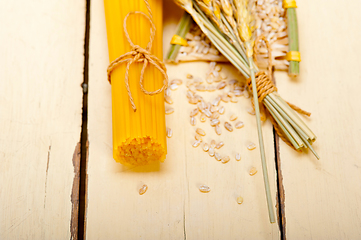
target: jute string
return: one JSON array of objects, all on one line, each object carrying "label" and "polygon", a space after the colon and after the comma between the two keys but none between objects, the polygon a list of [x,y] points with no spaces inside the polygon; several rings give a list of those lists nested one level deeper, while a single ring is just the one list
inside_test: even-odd
[{"label": "jute string", "polygon": [[[267,39],[263,36],[259,36],[255,42],[254,51],[256,55],[259,50],[259,43],[263,40],[266,45],[268,53],[268,75],[262,71],[256,73],[255,75],[258,100],[261,103],[263,103],[264,98],[269,94],[273,92],[277,92],[277,88],[271,79],[272,73],[272,58],[270,45]],[[270,119],[273,125],[276,132],[283,141],[290,146],[294,148],[292,144],[288,139],[280,127],[270,113],[268,113]],[[290,107],[299,113],[305,115],[309,116],[312,114],[290,103],[286,102]],[[251,78],[246,81],[250,91],[252,91],[252,87]],[[266,107],[262,107],[262,109],[267,109]]]},{"label": "jute string", "polygon": [[[160,93],[167,87],[168,83],[168,77],[166,73],[166,68],[163,62],[158,59],[157,57],[150,53],[155,35],[156,28],[153,22],[153,18],[151,9],[149,4],[147,0],[144,0],[149,14],[149,16],[144,13],[145,12],[137,11],[129,12],[124,19],[123,27],[126,38],[131,47],[131,51],[122,55],[109,64],[107,71],[108,76],[108,80],[111,84],[111,72],[121,64],[127,62],[124,81],[125,79],[125,84],[128,94],[130,102],[134,111],[138,110],[137,109],[133,99],[129,84],[129,71],[131,64],[143,62],[143,66],[141,71],[139,83],[140,84],[140,88],[144,94],[150,95],[154,95]],[[133,14],[139,14],[144,16],[149,22],[151,26],[150,31],[150,39],[145,49],[144,49],[138,45],[135,45],[130,38],[127,29],[127,21],[128,17]],[[154,66],[161,72],[164,77],[164,81],[162,87],[154,91],[147,91],[144,87],[144,73],[148,63]]]}]

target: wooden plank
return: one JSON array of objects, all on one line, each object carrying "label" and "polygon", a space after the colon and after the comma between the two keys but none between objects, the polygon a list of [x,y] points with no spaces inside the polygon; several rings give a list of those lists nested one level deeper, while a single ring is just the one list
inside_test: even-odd
[{"label": "wooden plank", "polygon": [[[231,154],[231,161],[224,165],[210,157],[199,148],[192,148],[191,143],[194,136],[194,128],[189,123],[189,112],[194,106],[187,103],[185,95],[186,88],[184,83],[173,95],[175,112],[166,118],[167,124],[173,131],[173,137],[168,140],[168,155],[164,163],[145,167],[127,168],[115,162],[112,158],[111,95],[111,87],[106,79],[106,69],[109,64],[103,3],[95,0],[91,7],[89,98],[89,146],[87,211],[86,234],[88,239],[239,239],[279,239],[278,225],[269,223],[258,149],[253,151],[246,150],[246,144],[250,141],[257,143],[257,138],[255,118],[246,112],[246,108],[251,106],[249,99],[241,98],[239,103],[228,103],[226,113],[222,118],[228,118],[233,110],[245,123],[245,127],[228,134],[223,127],[223,137],[217,137],[212,129],[205,123],[197,123],[209,133],[206,138],[208,142],[211,136],[226,143],[221,152]],[[267,122],[264,127],[270,182],[275,206],[276,204],[276,188],[273,139],[271,125]],[[203,78],[208,68],[208,63],[192,63],[175,66],[167,65],[169,77],[185,79],[187,72]],[[182,12],[170,1],[165,1],[164,32],[164,50],[168,49],[168,42]],[[199,192],[198,187],[201,183],[211,186],[211,192],[206,194]],[[230,65],[223,65],[230,78],[239,76]],[[147,184],[149,188],[145,195],[139,196],[138,191],[142,184]],[[253,177],[249,176],[248,172],[253,165],[260,171]],[[239,150],[243,157],[239,163],[234,160],[234,153]],[[244,196],[244,202],[241,206],[236,203],[236,198],[240,195]]]},{"label": "wooden plank", "polygon": [[340,4],[334,1],[316,1],[306,0],[298,2],[299,7],[297,11],[299,24],[300,46],[302,57],[300,78],[291,80],[285,74],[276,74],[279,91],[282,96],[289,101],[312,112],[311,118],[305,120],[315,132],[318,138],[314,145],[321,158],[318,162],[310,153],[306,155],[296,153],[283,143],[280,144],[281,167],[285,191],[286,236],[290,239],[361,239],[361,168],[360,161],[361,149],[360,128],[361,107],[359,96],[359,90],[361,86],[361,80],[359,71],[361,48],[359,41],[361,34],[359,23],[361,19],[359,12],[361,1],[353,1],[348,4]]},{"label": "wooden plank", "polygon": [[76,239],[77,229],[78,180],[80,141],[82,102],[82,90],[80,85],[83,80],[85,1],[1,1],[0,6],[0,37],[1,41],[0,50],[0,124],[1,128],[0,145],[0,239]]}]

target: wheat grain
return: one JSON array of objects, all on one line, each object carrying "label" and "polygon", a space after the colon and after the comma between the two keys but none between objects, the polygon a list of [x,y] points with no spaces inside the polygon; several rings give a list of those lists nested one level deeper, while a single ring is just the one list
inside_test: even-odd
[{"label": "wheat grain", "polygon": [[215,148],[218,149],[219,149],[224,146],[224,142],[223,141],[219,142],[218,144],[216,144]]},{"label": "wheat grain", "polygon": [[200,128],[198,128],[196,129],[196,133],[197,133],[202,136],[205,136],[206,134],[204,130]]},{"label": "wheat grain", "polygon": [[234,121],[238,118],[237,115],[234,114],[230,116],[230,121]]},{"label": "wheat grain", "polygon": [[201,185],[200,187],[199,185],[199,191],[203,193],[207,193],[210,192],[210,187],[205,185]]},{"label": "wheat grain", "polygon": [[252,176],[255,175],[257,173],[257,169],[254,167],[252,167],[249,173],[251,177]]},{"label": "wheat grain", "polygon": [[183,81],[180,79],[174,79],[170,82],[171,86],[172,84],[181,85]]},{"label": "wheat grain", "polygon": [[171,138],[173,136],[173,132],[172,129],[168,128],[166,128],[166,134],[168,138]]},{"label": "wheat grain", "polygon": [[171,89],[173,91],[177,89],[178,89],[179,85],[175,84],[170,84],[169,89]]},{"label": "wheat grain", "polygon": [[210,124],[213,128],[214,127],[220,123],[220,120],[216,118],[215,119],[211,119]]},{"label": "wheat grain", "polygon": [[221,135],[222,133],[221,127],[218,125],[215,126],[215,131],[217,135]]},{"label": "wheat grain", "polygon": [[195,137],[195,139],[201,142],[203,141],[202,136],[198,134],[196,134]]},{"label": "wheat grain", "polygon": [[199,146],[201,142],[200,140],[197,140],[193,142],[192,146],[195,148]]},{"label": "wheat grain", "polygon": [[219,114],[224,114],[225,113],[225,109],[224,106],[221,106],[218,111]]},{"label": "wheat grain", "polygon": [[228,156],[224,156],[223,158],[222,156],[221,162],[224,164],[229,162],[230,161],[230,157]]},{"label": "wheat grain", "polygon": [[196,116],[198,114],[199,110],[200,109],[196,108],[192,110],[190,114],[190,117]]},{"label": "wheat grain", "polygon": [[219,83],[216,88],[219,90],[224,89],[227,85],[226,81],[223,81]]},{"label": "wheat grain", "polygon": [[233,130],[233,127],[232,126],[229,122],[225,122],[224,125],[225,128],[230,132],[234,131]]},{"label": "wheat grain", "polygon": [[240,128],[244,127],[244,123],[242,121],[238,121],[235,125],[236,130],[237,129],[241,129]]},{"label": "wheat grain", "polygon": [[215,154],[214,148],[210,147],[208,151],[209,156],[213,157]]},{"label": "wheat grain", "polygon": [[221,161],[222,157],[218,152],[215,152],[214,157],[217,161]]},{"label": "wheat grain", "polygon": [[213,148],[215,148],[216,144],[216,141],[215,140],[211,140],[211,142],[210,146]]},{"label": "wheat grain", "polygon": [[247,149],[250,150],[254,150],[256,147],[257,146],[253,143],[249,143],[247,146]]},{"label": "wheat grain", "polygon": [[165,95],[164,99],[166,103],[171,104],[173,104],[173,101],[171,97],[167,95]]},{"label": "wheat grain", "polygon": [[166,108],[165,110],[165,114],[167,114],[168,115],[173,113],[174,112],[174,108]]},{"label": "wheat grain", "polygon": [[204,143],[202,148],[203,150],[203,151],[207,152],[209,149],[209,145],[206,143]]},{"label": "wheat grain", "polygon": [[142,195],[148,190],[148,186],[144,184],[139,190],[139,195]]},{"label": "wheat grain", "polygon": [[190,124],[193,126],[195,126],[197,122],[196,118],[193,116],[191,117],[190,118]]}]

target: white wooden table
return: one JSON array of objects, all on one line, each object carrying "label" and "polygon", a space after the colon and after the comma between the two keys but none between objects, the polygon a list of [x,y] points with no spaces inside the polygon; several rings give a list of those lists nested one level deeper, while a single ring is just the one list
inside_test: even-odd
[{"label": "white wooden table", "polygon": [[[192,108],[186,101],[184,84],[173,93],[175,113],[166,117],[167,126],[173,129],[173,137],[168,140],[168,154],[165,163],[128,169],[112,160],[111,88],[106,79],[106,69],[109,64],[103,2],[95,0],[88,7],[85,1],[4,1],[0,3],[0,187],[0,239],[76,239],[80,236],[89,239],[354,239],[361,239],[361,138],[361,104],[358,94],[361,86],[360,59],[361,52],[360,1],[344,4],[334,1],[299,1],[297,9],[302,57],[300,78],[290,79],[285,72],[276,72],[275,77],[280,94],[286,99],[313,113],[306,121],[319,137],[314,145],[321,158],[319,162],[310,154],[299,154],[275,137],[270,122],[263,124],[266,152],[274,209],[278,217],[276,224],[269,224],[258,150],[246,151],[245,144],[249,141],[257,142],[255,118],[244,111],[251,103],[245,98],[227,108],[242,117],[246,127],[224,139],[226,151],[238,150],[242,155],[240,163],[233,160],[223,165],[207,156],[202,150],[191,147],[194,128],[190,126],[188,114]],[[170,0],[164,0],[164,53],[182,13]],[[187,73],[203,77],[208,67],[208,63],[188,63],[177,65],[167,65],[169,77],[185,79]],[[88,144],[83,137],[81,143],[83,94],[86,99],[87,126]],[[86,192],[84,205],[79,193],[81,168],[87,175],[81,190]],[[230,64],[223,64],[228,77],[240,77]],[[86,37],[86,8],[90,9],[90,36]],[[200,193],[197,187],[201,184],[208,184],[212,190],[207,194]],[[137,189],[144,183],[149,186],[148,192],[140,197]],[[248,171],[253,165],[260,171],[254,176],[249,176]],[[81,84],[88,78],[89,93],[84,93]],[[245,202],[239,206],[235,199],[241,194]],[[78,221],[78,213],[84,212],[85,222]],[[85,163],[81,164],[81,147],[82,143]],[[210,131],[205,123],[201,128]]]}]

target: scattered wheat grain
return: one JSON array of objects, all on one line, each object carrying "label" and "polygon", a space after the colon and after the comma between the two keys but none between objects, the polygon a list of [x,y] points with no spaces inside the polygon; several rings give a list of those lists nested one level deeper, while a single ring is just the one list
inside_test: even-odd
[{"label": "scattered wheat grain", "polygon": [[210,192],[210,187],[206,185],[203,185],[199,186],[199,191],[203,193],[207,193]]},{"label": "scattered wheat grain", "polygon": [[195,148],[199,146],[201,142],[200,140],[197,140],[193,142],[192,146]]},{"label": "scattered wheat grain", "polygon": [[204,136],[206,135],[205,131],[203,129],[199,128],[197,128],[196,131],[199,135]]},{"label": "scattered wheat grain", "polygon": [[222,141],[221,141],[214,147],[217,149],[219,149],[224,146],[224,142]]},{"label": "scattered wheat grain", "polygon": [[232,126],[229,122],[225,122],[224,125],[224,126],[228,131],[232,132],[233,131],[233,127]]},{"label": "scattered wheat grain", "polygon": [[168,138],[171,138],[173,134],[173,132],[171,128],[166,128],[166,134]]},{"label": "scattered wheat grain", "polygon": [[209,149],[209,145],[206,143],[204,143],[202,149],[203,147],[203,151],[207,152]]},{"label": "scattered wheat grain", "polygon": [[165,110],[165,114],[167,114],[168,115],[173,113],[174,112],[174,108],[166,108]]},{"label": "scattered wheat grain", "polygon": [[248,150],[253,150],[257,147],[256,146],[255,144],[251,142],[251,143],[248,144],[247,147]]},{"label": "scattered wheat grain", "polygon": [[234,121],[238,118],[237,115],[234,114],[230,116],[230,121]]},{"label": "scattered wheat grain", "polygon": [[142,195],[147,191],[148,187],[148,186],[144,184],[139,190],[139,195]]},{"label": "scattered wheat grain", "polygon": [[257,173],[257,169],[254,167],[252,167],[249,173],[251,176],[255,175]]}]

